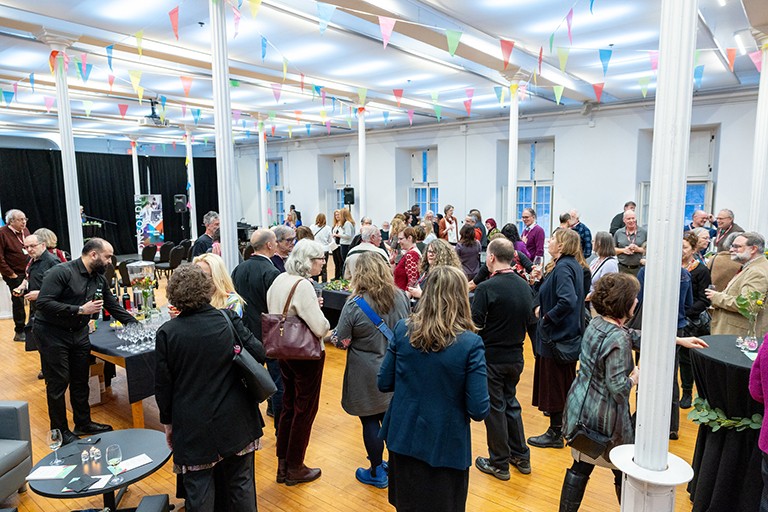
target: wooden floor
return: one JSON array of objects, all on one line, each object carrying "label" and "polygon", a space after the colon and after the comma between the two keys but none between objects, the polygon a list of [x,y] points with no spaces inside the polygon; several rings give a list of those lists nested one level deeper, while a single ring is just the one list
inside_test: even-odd
[{"label": "wooden floor", "polygon": [[[256,478],[259,507],[261,511],[355,511],[394,510],[387,502],[387,491],[358,483],[354,478],[355,468],[367,465],[359,420],[341,410],[340,401],[345,352],[328,345],[319,413],[315,422],[306,460],[308,465],[322,468],[323,475],[317,482],[291,487],[276,484],[275,436],[272,428],[265,428],[262,451],[256,453]],[[471,468],[467,511],[557,511],[563,474],[572,461],[569,450],[531,448],[532,474],[525,476],[512,469],[512,479],[505,483]],[[28,400],[30,412],[34,462],[49,452],[44,440],[48,425],[44,383],[36,378],[40,367],[38,354],[24,352],[24,343],[12,342],[13,325],[11,320],[0,320],[0,346],[4,357],[0,377],[0,400]],[[118,367],[118,376],[113,381],[106,403],[92,408],[94,421],[112,424],[116,429],[131,428],[131,413],[123,370]],[[42,497],[30,490],[20,495],[13,494],[2,506],[16,506],[21,511],[61,511],[102,506],[100,497],[69,500],[58,500]],[[610,471],[597,467],[590,481],[581,510],[602,512],[619,509],[614,493]],[[546,430],[549,421],[531,406],[533,362],[530,346],[526,344],[526,367],[518,388],[518,396],[523,406],[526,435],[538,435]],[[130,487],[122,502],[123,506],[135,506],[144,494],[170,494],[173,502],[175,480],[170,463],[146,479]],[[680,440],[669,442],[672,452],[691,463],[697,428],[685,418],[685,410],[681,419]],[[484,424],[472,423],[473,456],[487,456]],[[156,405],[151,397],[145,401],[146,428],[160,429]],[[676,512],[690,511],[692,506],[682,485],[677,491]],[[164,303],[164,292],[159,292],[159,301]]]}]

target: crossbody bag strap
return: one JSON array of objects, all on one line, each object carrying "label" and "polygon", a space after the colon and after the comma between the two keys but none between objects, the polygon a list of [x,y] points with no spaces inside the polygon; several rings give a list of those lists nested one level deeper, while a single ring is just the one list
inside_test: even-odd
[{"label": "crossbody bag strap", "polygon": [[223,310],[219,310],[228,325],[228,329],[229,329],[233,336],[233,347],[235,353],[239,353],[242,349],[242,344],[236,331],[227,313]]},{"label": "crossbody bag strap", "polygon": [[[590,377],[585,393],[585,398],[582,404],[579,414],[578,418],[578,423],[581,423],[582,414],[588,395],[595,369],[593,367]],[[600,344],[596,353],[599,356],[604,342],[607,337],[607,333],[601,333],[601,340]]]},{"label": "crossbody bag strap", "polygon": [[283,309],[282,315],[283,317],[287,317],[288,310],[290,306],[294,293],[298,285],[301,281],[301,279],[298,279],[291,289]]},{"label": "crossbody bag strap", "polygon": [[386,337],[388,341],[392,341],[394,338],[394,334],[384,321],[370,306],[364,298],[360,296],[356,296],[351,300],[356,303],[361,310],[371,321],[382,334]]}]

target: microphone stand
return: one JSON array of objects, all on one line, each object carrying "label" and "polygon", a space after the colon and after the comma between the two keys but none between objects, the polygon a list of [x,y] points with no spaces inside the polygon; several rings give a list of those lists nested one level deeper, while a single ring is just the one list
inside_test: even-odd
[{"label": "microphone stand", "polygon": [[91,216],[84,214],[80,216],[88,220],[91,220],[99,222],[106,224],[110,224],[116,226],[117,226],[117,223],[112,221],[107,220],[96,217]]}]

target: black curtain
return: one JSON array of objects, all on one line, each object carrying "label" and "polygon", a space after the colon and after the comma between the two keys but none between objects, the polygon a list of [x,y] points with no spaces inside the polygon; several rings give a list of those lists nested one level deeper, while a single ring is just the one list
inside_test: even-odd
[{"label": "black curtain", "polygon": [[[164,240],[178,243],[185,238],[189,238],[189,231],[188,227],[189,217],[188,213],[183,214],[186,225],[182,231],[182,214],[174,212],[173,195],[186,194],[186,186],[187,182],[185,160],[184,158],[168,157],[147,157],[147,163],[150,173],[150,189],[152,194],[158,194],[162,195],[163,213]],[[146,167],[140,164],[143,175]]]},{"label": "black curtain", "polygon": [[76,162],[78,177],[80,200],[87,215],[116,223],[116,225],[103,223],[102,228],[95,232],[112,243],[116,254],[136,253],[137,245],[135,234],[134,190],[132,160],[130,155],[86,153],[76,153]]},{"label": "black curtain", "polygon": [[4,213],[10,209],[21,209],[29,219],[27,226],[31,232],[41,227],[49,228],[57,235],[59,248],[71,253],[67,227],[63,177],[59,151],[15,149],[0,149],[0,202]]},{"label": "black curtain", "polygon": [[217,177],[216,158],[194,158],[194,168],[196,195],[196,203],[198,234],[204,233],[204,228],[202,220],[204,215],[209,211],[219,211]]}]

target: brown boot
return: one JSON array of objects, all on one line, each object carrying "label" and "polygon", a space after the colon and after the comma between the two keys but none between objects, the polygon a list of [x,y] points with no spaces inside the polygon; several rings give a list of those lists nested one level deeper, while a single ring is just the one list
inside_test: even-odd
[{"label": "brown boot", "polygon": [[285,483],[287,471],[287,466],[286,459],[278,459],[278,464],[276,478],[276,483]]},{"label": "brown boot", "polygon": [[285,485],[292,486],[301,483],[312,482],[321,476],[321,470],[318,468],[310,468],[303,464],[298,468],[294,469],[288,468],[285,480]]}]

